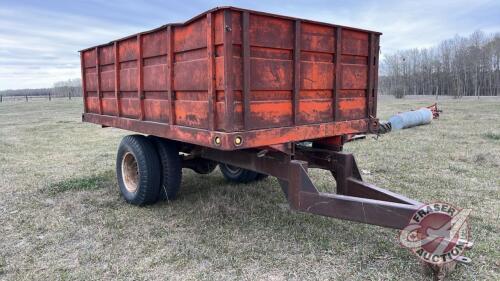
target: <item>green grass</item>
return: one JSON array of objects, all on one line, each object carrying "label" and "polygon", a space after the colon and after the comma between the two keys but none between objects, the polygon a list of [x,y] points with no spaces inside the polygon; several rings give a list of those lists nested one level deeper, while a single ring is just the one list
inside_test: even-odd
[{"label": "green grass", "polygon": [[[399,246],[395,230],[289,211],[276,179],[271,178],[251,185],[226,184],[219,171],[204,176],[185,170],[178,200],[140,208],[126,204],[119,194],[114,173],[115,152],[120,139],[129,132],[111,128],[103,129],[96,125],[81,123],[81,101],[0,103],[0,280],[91,280],[114,279],[126,280],[163,279],[186,280],[209,279],[312,280],[432,280],[421,272],[417,258]],[[440,119],[428,125],[350,143],[345,149],[354,153],[367,181],[424,202],[442,201],[473,210],[470,220],[474,248],[465,254],[474,260],[470,265],[457,267],[450,280],[498,280],[500,276],[500,219],[500,146],[498,140],[500,133],[500,99],[447,99],[438,102],[443,111]],[[398,100],[383,97],[379,102],[379,116],[383,119],[397,112],[431,104],[433,100],[407,98]],[[311,175],[317,185],[324,189],[332,188],[332,178],[328,173],[312,170]]]},{"label": "green grass", "polygon": [[89,190],[93,190],[106,187],[113,183],[113,176],[114,171],[110,170],[96,175],[80,177],[81,178],[72,178],[61,181],[53,184],[49,187],[47,191],[53,195],[57,193],[69,191]]}]

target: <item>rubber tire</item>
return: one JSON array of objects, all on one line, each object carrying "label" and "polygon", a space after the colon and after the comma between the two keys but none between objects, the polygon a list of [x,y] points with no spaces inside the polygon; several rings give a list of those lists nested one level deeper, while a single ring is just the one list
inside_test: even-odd
[{"label": "rubber tire", "polygon": [[[122,195],[127,202],[134,205],[142,205],[153,204],[158,200],[158,196],[160,184],[160,162],[154,146],[144,135],[128,135],[123,138],[118,149],[116,163],[116,171],[118,184]],[[136,162],[139,175],[136,191],[132,192],[128,191],[123,181],[122,168],[122,160],[129,151],[134,157]]]},{"label": "rubber tire", "polygon": [[[240,183],[248,183],[262,179],[266,177],[267,177],[267,175],[248,170],[241,168],[236,167],[226,164],[221,163],[220,162],[219,167],[225,179],[231,182]],[[233,170],[238,170],[237,172]]]},{"label": "rubber tire", "polygon": [[182,160],[177,147],[176,143],[165,139],[154,136],[147,136],[155,146],[157,152],[160,160],[161,172],[160,180],[159,197],[160,200],[175,200],[175,199],[180,188],[182,177]]}]

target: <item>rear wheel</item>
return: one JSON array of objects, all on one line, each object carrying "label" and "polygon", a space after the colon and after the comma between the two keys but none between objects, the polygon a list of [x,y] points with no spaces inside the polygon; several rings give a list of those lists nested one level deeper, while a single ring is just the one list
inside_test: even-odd
[{"label": "rear wheel", "polygon": [[161,172],[159,194],[159,198],[162,200],[174,200],[180,188],[182,176],[182,163],[176,143],[168,140],[153,136],[147,136],[155,146],[160,160]]},{"label": "rear wheel", "polygon": [[124,137],[121,142],[118,149],[116,164],[116,169],[118,184],[121,192],[126,201],[135,205],[143,205],[155,203],[158,199],[158,195],[160,183],[160,165],[158,157],[153,144],[145,137],[141,135],[130,135]]},{"label": "rear wheel", "polygon": [[233,182],[240,183],[247,183],[265,178],[267,177],[267,175],[248,170],[230,165],[221,163],[219,166],[222,173],[226,180]]}]

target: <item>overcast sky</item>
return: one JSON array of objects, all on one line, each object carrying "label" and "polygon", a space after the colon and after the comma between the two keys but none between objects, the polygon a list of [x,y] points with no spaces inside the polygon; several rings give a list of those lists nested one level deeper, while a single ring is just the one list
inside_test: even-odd
[{"label": "overcast sky", "polygon": [[429,47],[455,35],[467,35],[480,28],[487,33],[500,32],[500,1],[472,0],[394,1],[291,1],[266,0],[262,1],[200,1],[196,0],[152,1],[85,0],[45,1],[0,0],[0,90],[9,89],[44,87],[51,87],[54,82],[80,76],[78,50],[172,22],[181,22],[214,7],[228,5],[315,20],[379,31],[384,33],[381,42],[382,53],[389,53],[399,49]]}]

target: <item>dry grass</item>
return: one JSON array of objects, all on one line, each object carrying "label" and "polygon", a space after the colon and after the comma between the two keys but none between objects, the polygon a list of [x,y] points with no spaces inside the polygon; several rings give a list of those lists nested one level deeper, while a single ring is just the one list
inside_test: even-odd
[{"label": "dry grass", "polygon": [[[274,178],[250,185],[233,185],[225,183],[218,171],[208,176],[200,176],[188,171],[184,173],[182,189],[178,201],[140,208],[126,204],[119,195],[114,174],[115,151],[119,141],[127,132],[115,129],[102,129],[98,126],[80,123],[81,102],[75,101],[40,102],[0,104],[0,280],[42,280],[163,279],[178,280],[201,279],[264,279],[268,280],[299,279],[370,280],[405,279],[415,280],[430,279],[422,274],[416,258],[397,244],[397,231],[367,225],[293,212],[284,207],[285,201]],[[378,185],[426,202],[437,200],[472,209],[471,227],[475,248],[466,254],[474,260],[471,265],[458,267],[451,279],[499,280],[500,258],[499,220],[500,192],[500,100],[450,100],[439,102],[444,111],[441,119],[429,125],[348,144],[347,150],[355,152],[360,168],[371,172],[364,179]],[[433,101],[418,99],[397,100],[384,98],[379,104],[381,118],[386,118],[392,113],[428,104]],[[327,187],[332,179],[324,173],[313,171],[313,177],[320,186]]]}]

